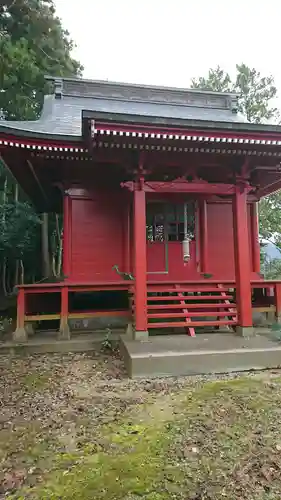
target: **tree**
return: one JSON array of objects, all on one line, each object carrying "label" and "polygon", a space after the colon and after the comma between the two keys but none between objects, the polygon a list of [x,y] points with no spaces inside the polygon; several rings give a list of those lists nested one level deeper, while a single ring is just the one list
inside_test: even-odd
[{"label": "tree", "polygon": [[61,76],[71,76],[80,75],[82,70],[81,64],[71,57],[71,52],[73,44],[69,37],[69,33],[62,28],[60,19],[56,16],[53,0],[19,0],[5,1],[0,8],[0,45],[1,63],[0,86],[0,108],[4,118],[20,120],[36,118],[40,112],[44,95],[49,90],[44,78],[46,74]]},{"label": "tree", "polygon": [[[45,81],[45,74],[60,76],[80,76],[82,71],[81,64],[70,56],[73,45],[68,33],[63,29],[60,19],[56,16],[53,0],[5,0],[0,3],[0,119],[19,120],[26,120],[35,119],[40,115],[44,95],[50,91],[49,85]],[[40,280],[41,276],[41,268],[40,249],[42,249],[41,234],[41,219],[37,217],[32,206],[28,202],[15,183],[9,176],[0,161],[0,267],[2,288],[4,292],[9,292],[20,278],[24,276],[26,281]],[[48,229],[52,242],[52,250],[59,263],[61,253],[60,248],[61,242],[60,234],[54,244],[55,229],[58,225],[57,216],[50,214],[50,225]],[[58,266],[53,266],[58,274]]]},{"label": "tree", "polygon": [[259,204],[259,212],[260,230],[260,234],[261,238],[268,240],[274,240],[275,245],[281,250],[281,193],[280,191],[273,194],[262,199]]},{"label": "tree", "polygon": [[219,67],[209,70],[207,77],[192,78],[192,88],[224,92],[236,92],[239,96],[239,110],[250,122],[259,123],[278,117],[278,112],[277,108],[271,106],[272,99],[277,96],[277,90],[274,84],[274,79],[272,76],[266,77],[262,77],[258,71],[243,64],[236,65],[236,79],[232,81],[229,74]]},{"label": "tree", "polygon": [[[233,82],[228,73],[218,66],[217,68],[209,70],[207,77],[201,77],[192,79],[192,87],[205,90],[228,92],[236,92],[239,96],[239,105],[238,110],[246,117],[249,122],[260,123],[265,122],[271,119],[277,119],[279,115],[277,108],[273,107],[271,103],[277,94],[277,90],[274,84],[274,79],[272,76],[264,77],[256,70],[247,66],[243,63],[236,66],[236,77]],[[276,245],[281,249],[281,192],[276,193],[261,200],[259,204],[260,219],[260,237],[267,239],[274,239]],[[279,273],[280,266],[275,266]]]}]

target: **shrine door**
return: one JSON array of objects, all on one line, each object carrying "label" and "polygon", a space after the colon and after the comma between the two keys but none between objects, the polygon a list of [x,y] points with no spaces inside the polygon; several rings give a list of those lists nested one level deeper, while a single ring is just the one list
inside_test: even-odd
[{"label": "shrine door", "polygon": [[[195,277],[197,264],[196,263],[195,219],[195,203],[192,201],[185,203],[147,202],[146,213],[147,249],[147,267],[148,279],[153,281],[159,279],[176,280],[191,279]],[[186,206],[187,229],[187,233],[190,240],[190,259],[186,264],[183,259],[183,255],[182,242],[184,238],[184,206]]]}]

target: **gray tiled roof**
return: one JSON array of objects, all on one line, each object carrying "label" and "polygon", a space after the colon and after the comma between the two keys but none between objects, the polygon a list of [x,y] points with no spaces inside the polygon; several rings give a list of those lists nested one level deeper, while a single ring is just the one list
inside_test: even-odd
[{"label": "gray tiled roof", "polygon": [[234,125],[245,121],[236,111],[237,99],[235,95],[229,94],[160,87],[145,86],[75,79],[58,79],[48,78],[54,82],[55,90],[54,94],[45,96],[44,104],[41,116],[37,121],[0,121],[0,127],[13,131],[65,137],[80,138],[82,131],[82,111],[102,112],[111,114],[134,115],[147,118],[147,123],[155,117],[161,118],[163,123],[167,118],[167,126],[170,119],[187,121],[212,122],[228,123]]}]

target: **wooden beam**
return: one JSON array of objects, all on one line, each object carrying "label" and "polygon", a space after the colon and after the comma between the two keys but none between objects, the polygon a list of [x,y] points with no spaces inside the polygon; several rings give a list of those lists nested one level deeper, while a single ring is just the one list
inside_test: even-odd
[{"label": "wooden beam", "polygon": [[[143,189],[145,192],[156,193],[178,193],[201,194],[224,195],[233,195],[236,189],[234,184],[214,183],[210,183],[206,181],[202,181],[200,180],[192,182],[182,179],[175,179],[177,180],[168,182],[156,181],[143,181]],[[121,183],[121,187],[127,188],[130,191],[134,191],[134,182],[129,181],[124,183]],[[248,191],[252,188],[249,186]]]},{"label": "wooden beam", "polygon": [[281,188],[281,179],[277,179],[279,180],[275,181],[264,187],[259,189],[256,193],[260,200],[260,198],[267,196],[276,192],[277,190],[278,192]]},{"label": "wooden beam", "polygon": [[49,201],[44,189],[38,177],[30,160],[27,159],[26,162],[32,174],[32,175],[36,182],[38,187],[41,192],[42,195],[47,203]]},{"label": "wooden beam", "polygon": [[2,164],[9,174],[18,185],[18,181],[17,179],[13,173],[11,168],[8,165],[4,159],[2,155],[0,155],[0,163],[2,163]]}]

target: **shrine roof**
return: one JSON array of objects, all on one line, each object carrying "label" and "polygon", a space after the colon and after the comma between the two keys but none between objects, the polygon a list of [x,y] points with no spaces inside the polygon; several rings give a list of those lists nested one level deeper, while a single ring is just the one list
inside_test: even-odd
[{"label": "shrine roof", "polygon": [[88,80],[71,78],[62,78],[46,77],[54,86],[54,94],[45,96],[41,117],[35,121],[0,121],[0,131],[19,136],[34,136],[44,138],[81,140],[83,118],[92,119],[98,116],[110,121],[119,119],[126,120],[130,123],[164,126],[193,127],[212,129],[222,129],[259,132],[281,132],[281,127],[266,125],[256,125],[246,122],[237,111],[238,96],[234,94],[205,91],[194,89],[184,89]]}]

